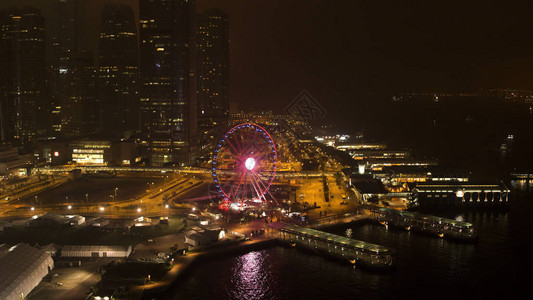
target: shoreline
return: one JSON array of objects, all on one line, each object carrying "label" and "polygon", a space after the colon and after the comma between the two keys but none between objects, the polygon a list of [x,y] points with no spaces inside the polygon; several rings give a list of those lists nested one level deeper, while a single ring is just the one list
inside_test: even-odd
[{"label": "shoreline", "polygon": [[[207,260],[214,259],[226,254],[237,255],[267,249],[276,246],[282,246],[285,244],[276,237],[269,237],[268,231],[263,238],[257,238],[234,245],[229,245],[225,247],[217,248],[213,248],[206,251],[191,254],[184,256],[175,258],[175,264],[171,270],[159,281],[148,285],[140,286],[132,286],[132,291],[135,294],[139,293],[139,298],[143,299],[153,297],[165,292],[174,286],[178,279],[187,275],[196,264]],[[321,229],[356,223],[364,223],[370,221],[367,215],[361,215],[347,222],[344,218],[325,224],[320,224],[317,226],[312,226],[313,228],[317,227]]]},{"label": "shoreline", "polygon": [[259,238],[247,241],[236,245],[232,245],[217,249],[213,249],[203,252],[195,253],[180,257],[177,258],[174,266],[160,281],[147,285],[141,286],[136,285],[132,287],[131,291],[133,295],[138,295],[140,299],[149,298],[165,292],[169,290],[176,283],[178,279],[187,274],[195,264],[208,260],[216,258],[220,256],[229,254],[236,255],[266,249],[270,247],[282,245],[282,243],[276,238],[267,237],[263,238]]}]

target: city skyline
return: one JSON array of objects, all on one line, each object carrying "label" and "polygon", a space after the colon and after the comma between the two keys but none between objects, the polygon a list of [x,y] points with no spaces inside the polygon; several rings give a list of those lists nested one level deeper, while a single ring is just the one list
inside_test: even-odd
[{"label": "city skyline", "polygon": [[[233,43],[231,47],[233,100],[245,106],[254,106],[261,109],[269,108],[262,104],[275,98],[281,108],[302,90],[307,90],[327,104],[337,99],[347,99],[359,103],[369,101],[363,96],[367,92],[395,92],[432,89],[473,90],[481,88],[532,88],[528,81],[531,62],[526,54],[530,46],[527,37],[532,35],[531,29],[524,22],[528,4],[524,2],[495,6],[489,5],[462,4],[454,0],[435,8],[428,4],[413,6],[392,3],[383,10],[377,5],[361,1],[341,1],[333,5],[320,1],[314,1],[304,4],[263,1],[236,3],[221,1],[198,1],[198,12],[211,8],[220,8],[232,16],[230,24]],[[101,8],[107,1],[97,0],[87,6],[86,22],[90,37],[85,42],[90,44],[92,49],[96,49]],[[122,0],[114,2],[131,5],[138,17],[137,1]],[[267,23],[276,14],[280,15],[275,25],[271,26]],[[266,77],[255,70],[262,70],[269,73]],[[7,1],[1,5],[8,6],[16,1]],[[249,105],[250,99],[256,99],[256,105]],[[329,63],[323,63],[315,57],[323,58]],[[343,70],[343,66],[348,66],[350,73]],[[296,24],[315,24],[312,26],[300,26]],[[282,33],[280,28],[292,28]],[[16,3],[31,4],[29,0]]]},{"label": "city skyline", "polygon": [[533,205],[533,28],[529,23],[533,5],[526,3],[425,2],[345,0],[0,0],[0,299],[352,299],[487,299],[527,298],[531,279],[522,272],[533,267],[528,250],[533,238],[529,220]]}]

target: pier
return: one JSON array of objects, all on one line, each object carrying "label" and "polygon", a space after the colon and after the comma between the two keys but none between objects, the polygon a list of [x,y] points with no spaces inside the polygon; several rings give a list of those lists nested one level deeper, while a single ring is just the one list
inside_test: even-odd
[{"label": "pier", "polygon": [[470,223],[423,214],[416,212],[402,211],[388,208],[376,207],[367,207],[370,212],[370,219],[378,222],[386,226],[393,226],[402,228],[406,230],[411,230],[433,234],[439,237],[444,238],[467,240],[472,240],[477,238],[477,232],[472,224]]},{"label": "pier", "polygon": [[357,240],[325,232],[310,228],[280,223],[270,223],[269,227],[278,230],[278,239],[286,242],[293,246],[297,245],[311,250],[317,252],[355,264],[370,268],[390,268],[394,266],[393,250],[386,247]]},{"label": "pier", "polygon": [[520,180],[533,181],[533,172],[531,173],[510,173],[511,179],[516,180]]},{"label": "pier", "polygon": [[481,183],[459,182],[447,183],[419,182],[413,190],[415,202],[423,206],[437,204],[463,206],[486,207],[499,207],[508,205],[510,197],[510,190],[503,182],[497,183]]}]

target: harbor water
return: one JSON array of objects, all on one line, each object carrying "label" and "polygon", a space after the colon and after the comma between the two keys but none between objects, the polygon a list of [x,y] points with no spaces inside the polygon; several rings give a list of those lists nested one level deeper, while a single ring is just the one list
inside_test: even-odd
[{"label": "harbor water", "polygon": [[189,273],[172,287],[164,297],[171,299],[335,299],[422,298],[426,299],[443,298],[523,298],[530,294],[530,280],[533,267],[533,226],[531,222],[533,209],[533,195],[531,185],[523,183],[514,183],[512,206],[507,210],[469,210],[458,208],[426,208],[421,212],[473,223],[479,231],[479,240],[474,243],[461,243],[398,229],[387,229],[382,225],[358,223],[327,229],[328,231],[396,249],[396,269],[388,272],[376,272],[358,268],[308,252],[288,247],[275,247],[241,255],[224,257],[201,262],[194,266]]}]

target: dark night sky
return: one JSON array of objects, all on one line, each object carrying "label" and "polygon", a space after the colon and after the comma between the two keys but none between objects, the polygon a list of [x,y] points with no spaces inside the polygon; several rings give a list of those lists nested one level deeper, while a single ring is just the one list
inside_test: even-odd
[{"label": "dark night sky", "polygon": [[[199,10],[216,6],[230,15],[231,57],[231,98],[246,107],[281,108],[303,89],[307,90],[327,109],[340,101],[364,103],[364,93],[443,89],[468,89],[502,87],[514,87],[533,88],[533,26],[530,21],[533,8],[526,2],[499,1],[496,5],[486,1],[423,1],[291,0],[199,0]],[[91,0],[87,3],[88,45],[96,49],[99,11],[108,0]],[[7,6],[13,3],[35,3],[45,8],[47,0],[2,0],[0,6]],[[119,3],[131,3],[137,11],[138,0],[113,0]]]}]

